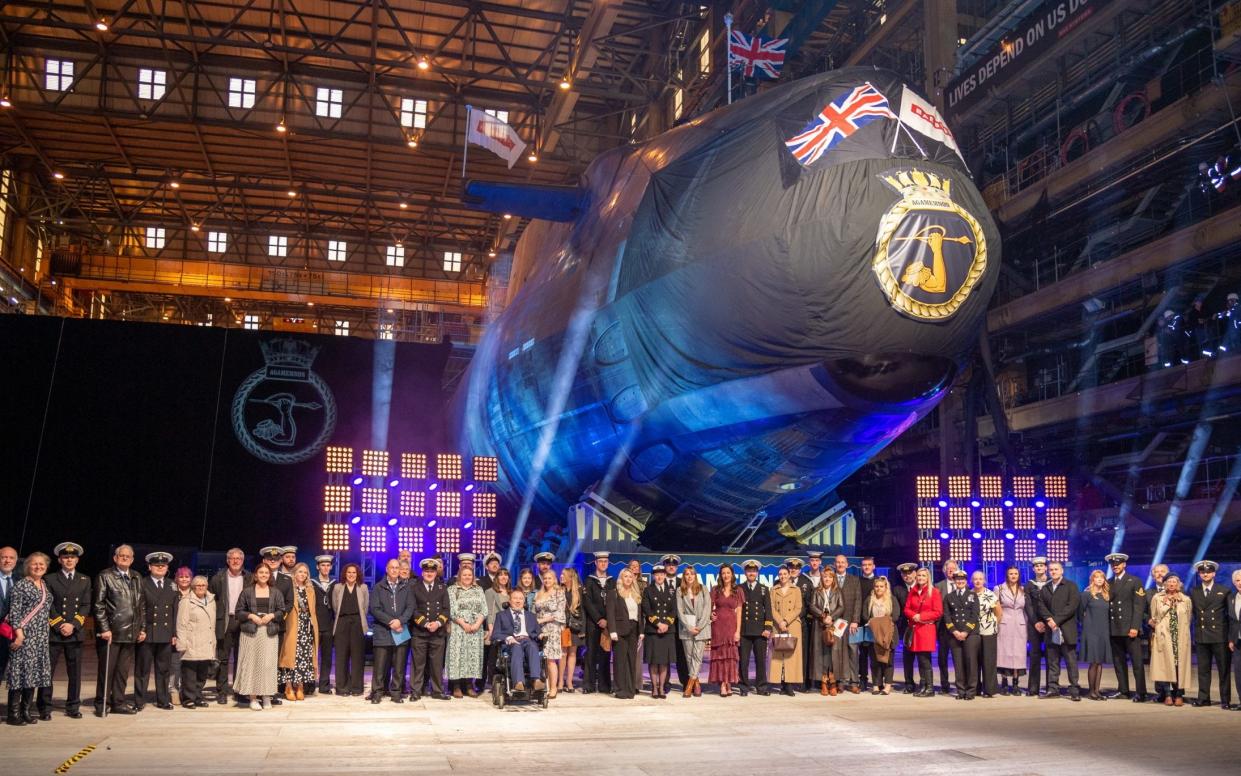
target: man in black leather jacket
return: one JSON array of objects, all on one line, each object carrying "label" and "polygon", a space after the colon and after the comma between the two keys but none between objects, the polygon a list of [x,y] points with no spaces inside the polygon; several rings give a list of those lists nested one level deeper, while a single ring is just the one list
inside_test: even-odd
[{"label": "man in black leather jacket", "polygon": [[[116,548],[113,555],[114,567],[99,574],[95,581],[93,607],[96,624],[96,647],[99,659],[95,701],[95,715],[103,717],[105,700],[109,705],[110,713],[133,714],[136,710],[125,701],[125,691],[133,665],[136,645],[144,640],[145,605],[137,574],[130,570],[134,557],[134,549],[125,543]],[[105,674],[109,680],[105,688]]]}]

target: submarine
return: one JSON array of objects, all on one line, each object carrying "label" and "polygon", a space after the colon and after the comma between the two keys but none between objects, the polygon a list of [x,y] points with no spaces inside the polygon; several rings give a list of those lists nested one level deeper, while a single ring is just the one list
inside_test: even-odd
[{"label": "submarine", "polygon": [[999,233],[938,110],[891,71],[851,67],[793,81],[704,114],[647,141],[606,151],[589,165],[576,186],[548,187],[471,180],[462,198],[473,207],[532,218],[514,248],[506,306],[485,332],[451,402],[453,430],[462,453],[498,457],[501,491],[528,502],[540,519],[558,519],[593,493],[623,505],[641,544],[655,550],[717,550],[760,515],[769,547],[834,503],[836,486],[937,405],[976,342],[1001,261]]}]

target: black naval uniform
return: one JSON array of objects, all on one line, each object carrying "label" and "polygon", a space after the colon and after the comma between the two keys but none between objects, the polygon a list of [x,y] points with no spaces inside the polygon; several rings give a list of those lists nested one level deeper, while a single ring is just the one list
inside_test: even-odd
[{"label": "black naval uniform", "polygon": [[[78,714],[80,706],[82,629],[86,618],[90,613],[92,585],[90,576],[74,570],[71,580],[62,569],[43,577],[52,596],[49,623],[50,627],[49,644],[52,676],[62,655],[65,657],[67,681],[65,712],[71,716]],[[52,704],[52,686],[38,689],[37,702],[40,715],[46,718],[50,715]],[[69,636],[63,636],[59,627],[67,622],[73,629]]]},{"label": "black naval uniform", "polygon": [[[411,684],[414,699],[421,696],[426,682],[430,678],[433,697],[443,697],[443,678],[447,631],[445,626],[449,623],[449,599],[446,585],[438,580],[432,584],[429,591],[424,580],[418,578],[411,581],[414,604],[412,639],[413,663],[411,677]],[[440,622],[440,627],[434,632],[427,631],[427,626],[432,622]]]},{"label": "black naval uniform", "polygon": [[[803,634],[817,634],[820,630],[811,611],[811,606],[814,590],[814,584],[803,570],[794,579],[794,584],[801,590],[803,605]],[[804,689],[808,691],[813,688],[813,658],[814,649],[808,644],[803,647],[803,665]]]},{"label": "black naval uniform", "polygon": [[[742,580],[741,585],[745,601],[742,609],[741,620],[739,654],[739,683],[742,688],[749,686],[756,687],[759,694],[766,695],[770,692],[767,687],[767,650],[768,638],[763,635],[764,631],[770,632],[773,628],[773,619],[770,589],[757,580],[752,586],[748,580]],[[755,683],[751,686],[748,680],[750,656],[752,652],[755,660]]]},{"label": "black naval uniform", "polygon": [[[903,580],[891,585],[891,591],[896,603],[896,612],[892,615],[896,627],[897,641],[901,648],[904,685],[904,691],[911,694],[914,690],[914,671],[915,655],[905,642],[905,634],[910,625],[904,614],[904,610],[909,591]],[[893,651],[897,648],[894,644]]]},{"label": "black naval uniform", "polygon": [[[126,709],[125,696],[139,633],[145,622],[145,603],[138,574],[131,569],[124,573],[113,566],[95,577],[93,591],[93,612],[96,624],[96,633],[111,632],[111,642],[96,637],[96,649],[99,660],[97,674],[95,705],[96,714],[102,714],[105,702],[114,711]],[[105,675],[109,684],[105,688]]]},{"label": "black naval uniform", "polygon": [[[972,698],[976,694],[979,671],[978,664],[981,647],[981,638],[978,632],[979,624],[979,604],[977,596],[968,588],[959,590],[954,588],[944,599],[944,628],[947,632],[954,668],[955,682],[959,698]],[[954,631],[968,633],[963,641],[952,635]]]},{"label": "black naval uniform", "polygon": [[600,644],[602,635],[607,629],[598,627],[598,621],[607,619],[607,602],[616,592],[616,579],[610,576],[602,581],[593,573],[584,578],[582,603],[585,614],[586,661],[583,668],[584,676],[583,693],[597,692],[612,693],[612,685],[610,653],[604,650]]},{"label": "black naval uniform", "polygon": [[1109,624],[1112,656],[1117,678],[1119,695],[1130,695],[1126,658],[1132,664],[1135,682],[1136,698],[1144,701],[1147,692],[1141,642],[1139,636],[1129,637],[1129,631],[1134,630],[1140,634],[1146,609],[1146,592],[1139,580],[1126,572],[1122,577],[1111,579],[1111,595],[1109,610]]},{"label": "black naval uniform", "polygon": [[158,581],[151,577],[144,577],[140,583],[145,602],[145,626],[146,638],[137,648],[134,685],[135,693],[135,708],[140,709],[152,699],[147,688],[153,666],[155,675],[154,701],[157,707],[163,709],[171,708],[170,685],[172,642],[176,635],[175,629],[177,606],[180,596],[172,579],[166,577]]},{"label": "black naval uniform", "polygon": [[1215,580],[1209,593],[1201,586],[1193,588],[1190,592],[1194,613],[1193,633],[1198,670],[1198,705],[1210,704],[1211,672],[1211,662],[1213,658],[1220,673],[1220,693],[1222,706],[1226,708],[1230,705],[1231,696],[1229,680],[1230,656],[1227,646],[1228,615],[1227,608],[1228,591]]},{"label": "black naval uniform", "polygon": [[[1050,634],[1045,631],[1040,633],[1035,626],[1036,622],[1046,624],[1039,616],[1037,603],[1041,596],[1041,590],[1050,580],[1046,581],[1041,585],[1032,578],[1024,584],[1024,610],[1027,626],[1027,637],[1029,646],[1027,692],[1030,696],[1038,696],[1042,687],[1042,667]],[[1018,681],[1014,676],[1014,687]]]},{"label": "black naval uniform", "polygon": [[[319,639],[318,659],[319,671],[317,687],[319,692],[328,693],[331,687],[330,678],[333,650],[333,632],[335,613],[332,609],[332,590],[336,583],[330,579],[326,584],[316,577],[311,579],[317,599],[317,619]],[[314,690],[312,686],[306,690]]]}]

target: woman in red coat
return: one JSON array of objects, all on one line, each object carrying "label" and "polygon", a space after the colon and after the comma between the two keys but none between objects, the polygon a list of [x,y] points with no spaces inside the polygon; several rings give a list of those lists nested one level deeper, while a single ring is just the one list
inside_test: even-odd
[{"label": "woman in red coat", "polygon": [[939,591],[930,584],[930,572],[925,568],[920,568],[916,574],[914,586],[909,590],[904,609],[904,614],[908,623],[906,648],[916,655],[921,687],[914,697],[930,697],[934,695],[930,656],[937,646],[937,624],[943,614],[943,605]]}]

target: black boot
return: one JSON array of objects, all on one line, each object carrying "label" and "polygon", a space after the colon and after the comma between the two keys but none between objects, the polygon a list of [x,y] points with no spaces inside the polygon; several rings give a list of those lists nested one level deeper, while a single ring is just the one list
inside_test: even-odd
[{"label": "black boot", "polygon": [[30,725],[37,724],[38,720],[36,714],[34,696],[35,690],[32,688],[25,688],[20,691],[21,699],[21,714],[26,724]]},{"label": "black boot", "polygon": [[24,717],[21,713],[21,690],[8,690],[7,703],[6,723],[15,726],[21,726],[26,724]]}]

